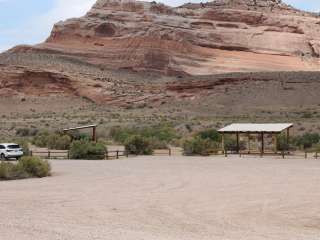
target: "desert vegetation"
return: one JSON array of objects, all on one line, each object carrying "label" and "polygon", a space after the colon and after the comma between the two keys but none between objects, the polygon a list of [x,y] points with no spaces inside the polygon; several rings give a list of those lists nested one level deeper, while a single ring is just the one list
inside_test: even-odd
[{"label": "desert vegetation", "polygon": [[[149,148],[146,152],[150,153],[150,149],[167,149],[169,144],[173,144],[175,140],[179,139],[180,137],[178,133],[175,128],[169,125],[165,124],[162,124],[149,127],[113,127],[110,131],[109,137],[116,143],[122,144],[128,146],[128,149],[134,149],[128,145],[132,145],[135,141],[139,146],[138,142],[144,142],[143,146],[144,145]],[[137,151],[140,152],[142,151]]]},{"label": "desert vegetation", "polygon": [[105,158],[105,154],[107,149],[105,143],[101,142],[96,143],[96,142],[89,141],[85,140],[76,140],[71,143],[70,150],[70,157],[73,159],[81,159],[96,160],[103,159]]},{"label": "desert vegetation", "polygon": [[41,178],[46,177],[51,175],[51,167],[48,161],[42,160],[40,158],[25,156],[27,157],[22,157],[17,163],[9,162],[4,162],[4,161],[0,163],[0,181],[3,180],[12,180],[30,178]]}]

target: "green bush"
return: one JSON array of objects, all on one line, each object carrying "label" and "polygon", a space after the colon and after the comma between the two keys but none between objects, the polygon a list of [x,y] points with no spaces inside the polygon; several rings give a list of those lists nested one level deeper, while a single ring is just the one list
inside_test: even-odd
[{"label": "green bush", "polygon": [[29,175],[20,165],[9,162],[1,162],[0,165],[0,180],[11,180],[28,178],[30,177]]},{"label": "green bush", "polygon": [[38,147],[44,148],[47,147],[47,139],[49,135],[49,132],[45,131],[43,132],[42,132],[37,135],[33,138],[32,143]]},{"label": "green bush", "polygon": [[47,146],[49,149],[62,150],[68,150],[70,147],[72,138],[68,135],[53,134],[49,134],[47,138]]},{"label": "green bush", "polygon": [[42,178],[48,176],[50,176],[51,172],[51,167],[48,161],[40,159],[41,158],[35,157],[30,157],[26,156],[28,157],[22,157],[18,162],[18,166],[26,171],[29,175],[29,176],[34,177]]},{"label": "green bush", "polygon": [[119,143],[124,144],[131,138],[138,135],[144,138],[147,138],[154,142],[163,143],[160,145],[166,144],[166,145],[179,137],[175,129],[170,126],[164,125],[157,125],[155,126],[150,127],[134,128],[129,128],[113,127],[110,132],[110,136],[114,141]]},{"label": "green bush", "polygon": [[183,145],[184,154],[187,155],[195,155],[208,156],[213,153],[217,153],[219,150],[219,144],[209,139],[204,139],[198,136],[194,138],[186,140]]},{"label": "green bush", "polygon": [[308,149],[312,147],[314,145],[319,143],[320,141],[320,135],[317,133],[306,133],[301,136],[296,137],[294,140],[295,145],[304,149]]},{"label": "green bush", "polygon": [[40,159],[36,157],[22,157],[17,163],[5,162],[1,162],[0,165],[0,180],[11,180],[29,178],[36,177],[40,178],[50,176],[51,174],[51,167],[48,161],[45,161]]},{"label": "green bush", "polygon": [[211,140],[215,142],[221,142],[221,135],[217,130],[213,129],[207,129],[209,130],[205,130],[200,132],[195,136],[197,136],[203,139],[207,139]]},{"label": "green bush", "polygon": [[72,139],[69,135],[62,134],[56,133],[43,132],[33,138],[33,144],[39,147],[45,147],[50,149],[61,150],[67,150],[71,147],[70,146]]},{"label": "green bush", "polygon": [[99,143],[82,140],[78,140],[73,142],[72,143],[70,149],[70,157],[73,159],[82,159],[93,160],[104,159],[105,157],[106,149],[107,151],[105,144],[98,142]]},{"label": "green bush", "polygon": [[153,152],[152,144],[150,140],[147,138],[137,135],[129,138],[125,144],[125,149],[129,154],[142,155],[151,155]]}]

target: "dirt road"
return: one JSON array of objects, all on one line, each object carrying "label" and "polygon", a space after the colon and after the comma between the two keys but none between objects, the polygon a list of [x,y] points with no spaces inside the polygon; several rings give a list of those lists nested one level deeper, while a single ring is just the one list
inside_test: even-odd
[{"label": "dirt road", "polygon": [[320,240],[320,160],[304,160],[245,158],[216,158],[154,157],[140,157],[116,161],[52,161],[54,176],[48,178],[6,182],[0,182],[0,240],[72,240],[104,240],[108,239],[117,240],[198,240],[202,239],[233,240],[262,240],[267,239],[282,240]]}]

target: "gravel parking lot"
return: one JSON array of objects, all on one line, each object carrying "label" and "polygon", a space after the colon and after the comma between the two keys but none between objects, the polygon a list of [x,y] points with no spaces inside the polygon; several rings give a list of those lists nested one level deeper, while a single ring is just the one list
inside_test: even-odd
[{"label": "gravel parking lot", "polygon": [[229,158],[171,157],[140,157],[115,161],[52,161],[54,173],[50,178],[4,182],[0,182],[0,240],[75,239],[79,240],[106,239],[140,240],[190,240],[211,239],[228,240],[258,240],[262,239],[287,240],[320,240],[320,161],[299,159],[249,158],[233,157]]}]

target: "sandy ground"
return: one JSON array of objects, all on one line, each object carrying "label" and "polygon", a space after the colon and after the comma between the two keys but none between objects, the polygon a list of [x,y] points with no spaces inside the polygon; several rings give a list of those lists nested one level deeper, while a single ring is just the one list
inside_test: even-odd
[{"label": "sandy ground", "polygon": [[302,240],[320,239],[320,161],[313,160],[258,158],[230,158],[141,157],[116,161],[52,161],[55,176],[48,178],[6,182],[0,182],[0,236],[1,240],[86,239],[136,240],[140,239],[153,240],[189,239],[250,240],[270,239],[281,240]]}]

